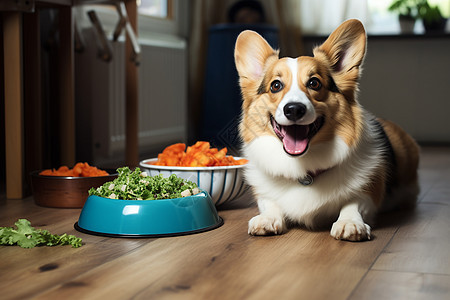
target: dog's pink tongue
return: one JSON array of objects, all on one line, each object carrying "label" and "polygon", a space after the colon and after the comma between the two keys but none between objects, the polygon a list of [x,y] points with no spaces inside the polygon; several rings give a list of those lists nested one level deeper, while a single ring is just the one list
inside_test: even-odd
[{"label": "dog's pink tongue", "polygon": [[284,148],[286,152],[292,155],[299,155],[305,152],[308,146],[308,142],[309,142],[308,138],[309,126],[294,125],[290,126],[282,126],[282,132],[284,136],[283,141]]}]

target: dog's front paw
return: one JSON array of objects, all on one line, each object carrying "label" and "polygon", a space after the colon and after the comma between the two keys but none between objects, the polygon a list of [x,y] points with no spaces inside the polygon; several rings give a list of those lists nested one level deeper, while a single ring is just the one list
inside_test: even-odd
[{"label": "dog's front paw", "polygon": [[348,219],[349,220],[339,220],[334,223],[331,230],[330,234],[336,239],[346,240],[351,241],[355,241],[370,240],[371,236],[371,230],[370,226],[361,221]]},{"label": "dog's front paw", "polygon": [[262,215],[258,215],[254,217],[249,221],[248,233],[251,235],[260,235],[281,234],[284,230],[284,224],[283,219],[271,216]]}]

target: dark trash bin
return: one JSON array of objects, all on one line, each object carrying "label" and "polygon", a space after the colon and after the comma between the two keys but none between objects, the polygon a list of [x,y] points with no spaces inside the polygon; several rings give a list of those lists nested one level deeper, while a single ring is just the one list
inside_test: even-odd
[{"label": "dark trash bin", "polygon": [[209,141],[214,147],[227,147],[232,155],[237,153],[240,144],[237,127],[239,122],[241,110],[241,98],[238,80],[238,76],[234,61],[234,48],[236,40],[240,32],[247,29],[254,30],[264,37],[274,49],[278,49],[278,30],[275,26],[263,24],[254,25],[232,24],[219,24],[211,27],[209,31],[207,58],[205,77],[204,81],[203,104],[200,132],[200,136],[202,140]]}]

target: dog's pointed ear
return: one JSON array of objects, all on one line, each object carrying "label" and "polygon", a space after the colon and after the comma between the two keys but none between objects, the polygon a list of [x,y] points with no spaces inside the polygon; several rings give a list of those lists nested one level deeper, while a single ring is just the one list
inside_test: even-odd
[{"label": "dog's pointed ear", "polygon": [[273,49],[264,38],[254,31],[248,30],[244,30],[238,37],[236,41],[235,50],[234,54],[236,67],[241,78],[245,78],[251,80],[258,80],[263,74],[265,65],[270,57],[278,58],[278,52]]},{"label": "dog's pointed ear", "polygon": [[366,50],[366,34],[363,26],[361,22],[355,19],[352,19],[345,22],[338,27],[318,49],[314,49],[314,53],[318,50],[325,53],[329,59],[334,72],[347,72],[354,68],[358,68],[362,63]]},{"label": "dog's pointed ear", "polygon": [[323,44],[314,49],[314,57],[320,58],[321,56],[325,55],[331,70],[334,79],[338,87],[343,89],[356,88],[366,50],[366,33],[363,24],[359,21],[355,19],[351,19],[341,24],[327,39]]}]

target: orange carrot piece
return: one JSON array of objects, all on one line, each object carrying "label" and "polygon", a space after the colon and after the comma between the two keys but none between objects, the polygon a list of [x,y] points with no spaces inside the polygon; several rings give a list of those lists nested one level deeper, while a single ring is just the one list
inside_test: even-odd
[{"label": "orange carrot piece", "polygon": [[198,141],[193,145],[186,148],[186,145],[182,143],[173,144],[165,148],[162,153],[158,154],[158,158],[156,162],[149,163],[149,164],[165,166],[174,166],[197,167],[218,166],[241,165],[246,164],[248,161],[244,159],[235,160],[233,156],[227,156],[227,147],[223,148],[220,150],[216,148],[211,148],[210,143],[203,141]]},{"label": "orange carrot piece", "polygon": [[90,166],[87,162],[83,163],[79,162],[71,170],[66,166],[60,166],[57,170],[53,169],[48,169],[44,170],[39,173],[40,175],[51,176],[77,177],[85,177],[104,176],[109,175],[107,171],[101,170],[96,167]]}]

